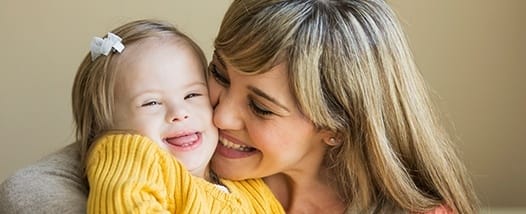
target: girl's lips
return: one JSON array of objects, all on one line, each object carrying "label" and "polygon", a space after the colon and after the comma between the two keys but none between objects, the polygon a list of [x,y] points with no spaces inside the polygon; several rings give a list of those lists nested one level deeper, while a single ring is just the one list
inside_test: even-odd
[{"label": "girl's lips", "polygon": [[216,152],[221,155],[227,158],[232,158],[232,159],[248,157],[258,152],[258,150],[252,147],[246,145],[238,144],[239,140],[236,139],[230,136],[221,133],[219,137],[219,143],[217,147],[216,148]]},{"label": "girl's lips", "polygon": [[186,151],[191,150],[195,148],[200,145],[202,137],[200,132],[190,132],[192,133],[179,134],[175,136],[166,138],[164,140],[168,145],[171,149],[178,151]]}]

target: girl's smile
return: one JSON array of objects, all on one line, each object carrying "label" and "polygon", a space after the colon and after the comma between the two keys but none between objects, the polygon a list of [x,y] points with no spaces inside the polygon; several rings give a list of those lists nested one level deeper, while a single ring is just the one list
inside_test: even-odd
[{"label": "girl's smile", "polygon": [[196,148],[201,144],[202,140],[201,132],[189,132],[187,133],[181,133],[171,137],[165,138],[163,141],[168,144],[168,146],[170,150],[181,151],[188,151],[192,150]]}]

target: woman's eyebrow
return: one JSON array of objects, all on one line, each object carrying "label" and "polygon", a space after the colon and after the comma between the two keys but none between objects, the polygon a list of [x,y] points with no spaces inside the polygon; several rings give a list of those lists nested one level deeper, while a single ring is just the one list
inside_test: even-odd
[{"label": "woman's eyebrow", "polygon": [[253,86],[247,86],[248,89],[257,95],[277,105],[289,113],[290,111],[286,106],[278,102],[276,99],[265,93],[261,90]]},{"label": "woman's eyebrow", "polygon": [[[267,94],[261,90],[253,86],[247,86],[248,90],[252,91],[255,94],[275,104],[284,110],[288,113],[290,113],[290,110],[284,105],[277,101],[277,99],[276,99],[271,96]],[[217,51],[218,50],[214,50],[213,55],[213,59],[219,62],[220,65],[224,68],[226,68],[226,64],[225,63]]]},{"label": "woman's eyebrow", "polygon": [[226,68],[226,64],[225,63],[221,57],[217,52],[218,51],[214,50],[213,56],[213,60],[214,59],[219,62],[222,67],[222,68]]}]

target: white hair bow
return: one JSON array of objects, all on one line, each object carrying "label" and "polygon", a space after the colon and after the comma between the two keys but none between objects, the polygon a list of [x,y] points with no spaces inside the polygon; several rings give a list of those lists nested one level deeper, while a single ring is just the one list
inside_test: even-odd
[{"label": "white hair bow", "polygon": [[118,36],[110,32],[109,31],[106,38],[94,37],[91,42],[90,46],[91,58],[93,62],[98,56],[102,54],[106,56],[109,54],[112,49],[116,50],[117,52],[121,53],[125,46],[121,43],[122,39]]}]

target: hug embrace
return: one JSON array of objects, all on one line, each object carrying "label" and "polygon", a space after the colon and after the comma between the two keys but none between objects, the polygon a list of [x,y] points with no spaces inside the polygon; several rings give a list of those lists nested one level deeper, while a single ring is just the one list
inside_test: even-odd
[{"label": "hug embrace", "polygon": [[415,64],[398,19],[387,3],[381,0],[234,0],[225,14],[214,44],[215,49],[211,62],[207,63],[201,49],[189,38],[169,24],[161,21],[145,20],[135,21],[117,28],[100,41],[105,42],[115,35],[118,39],[93,59],[88,53],[79,68],[73,90],[73,109],[77,131],[77,142],[33,165],[20,170],[1,185],[0,212],[5,213],[28,213],[32,211],[71,213],[129,211],[147,212],[153,210],[161,212],[250,213],[476,213],[479,205],[469,176],[434,110],[424,81]]}]

